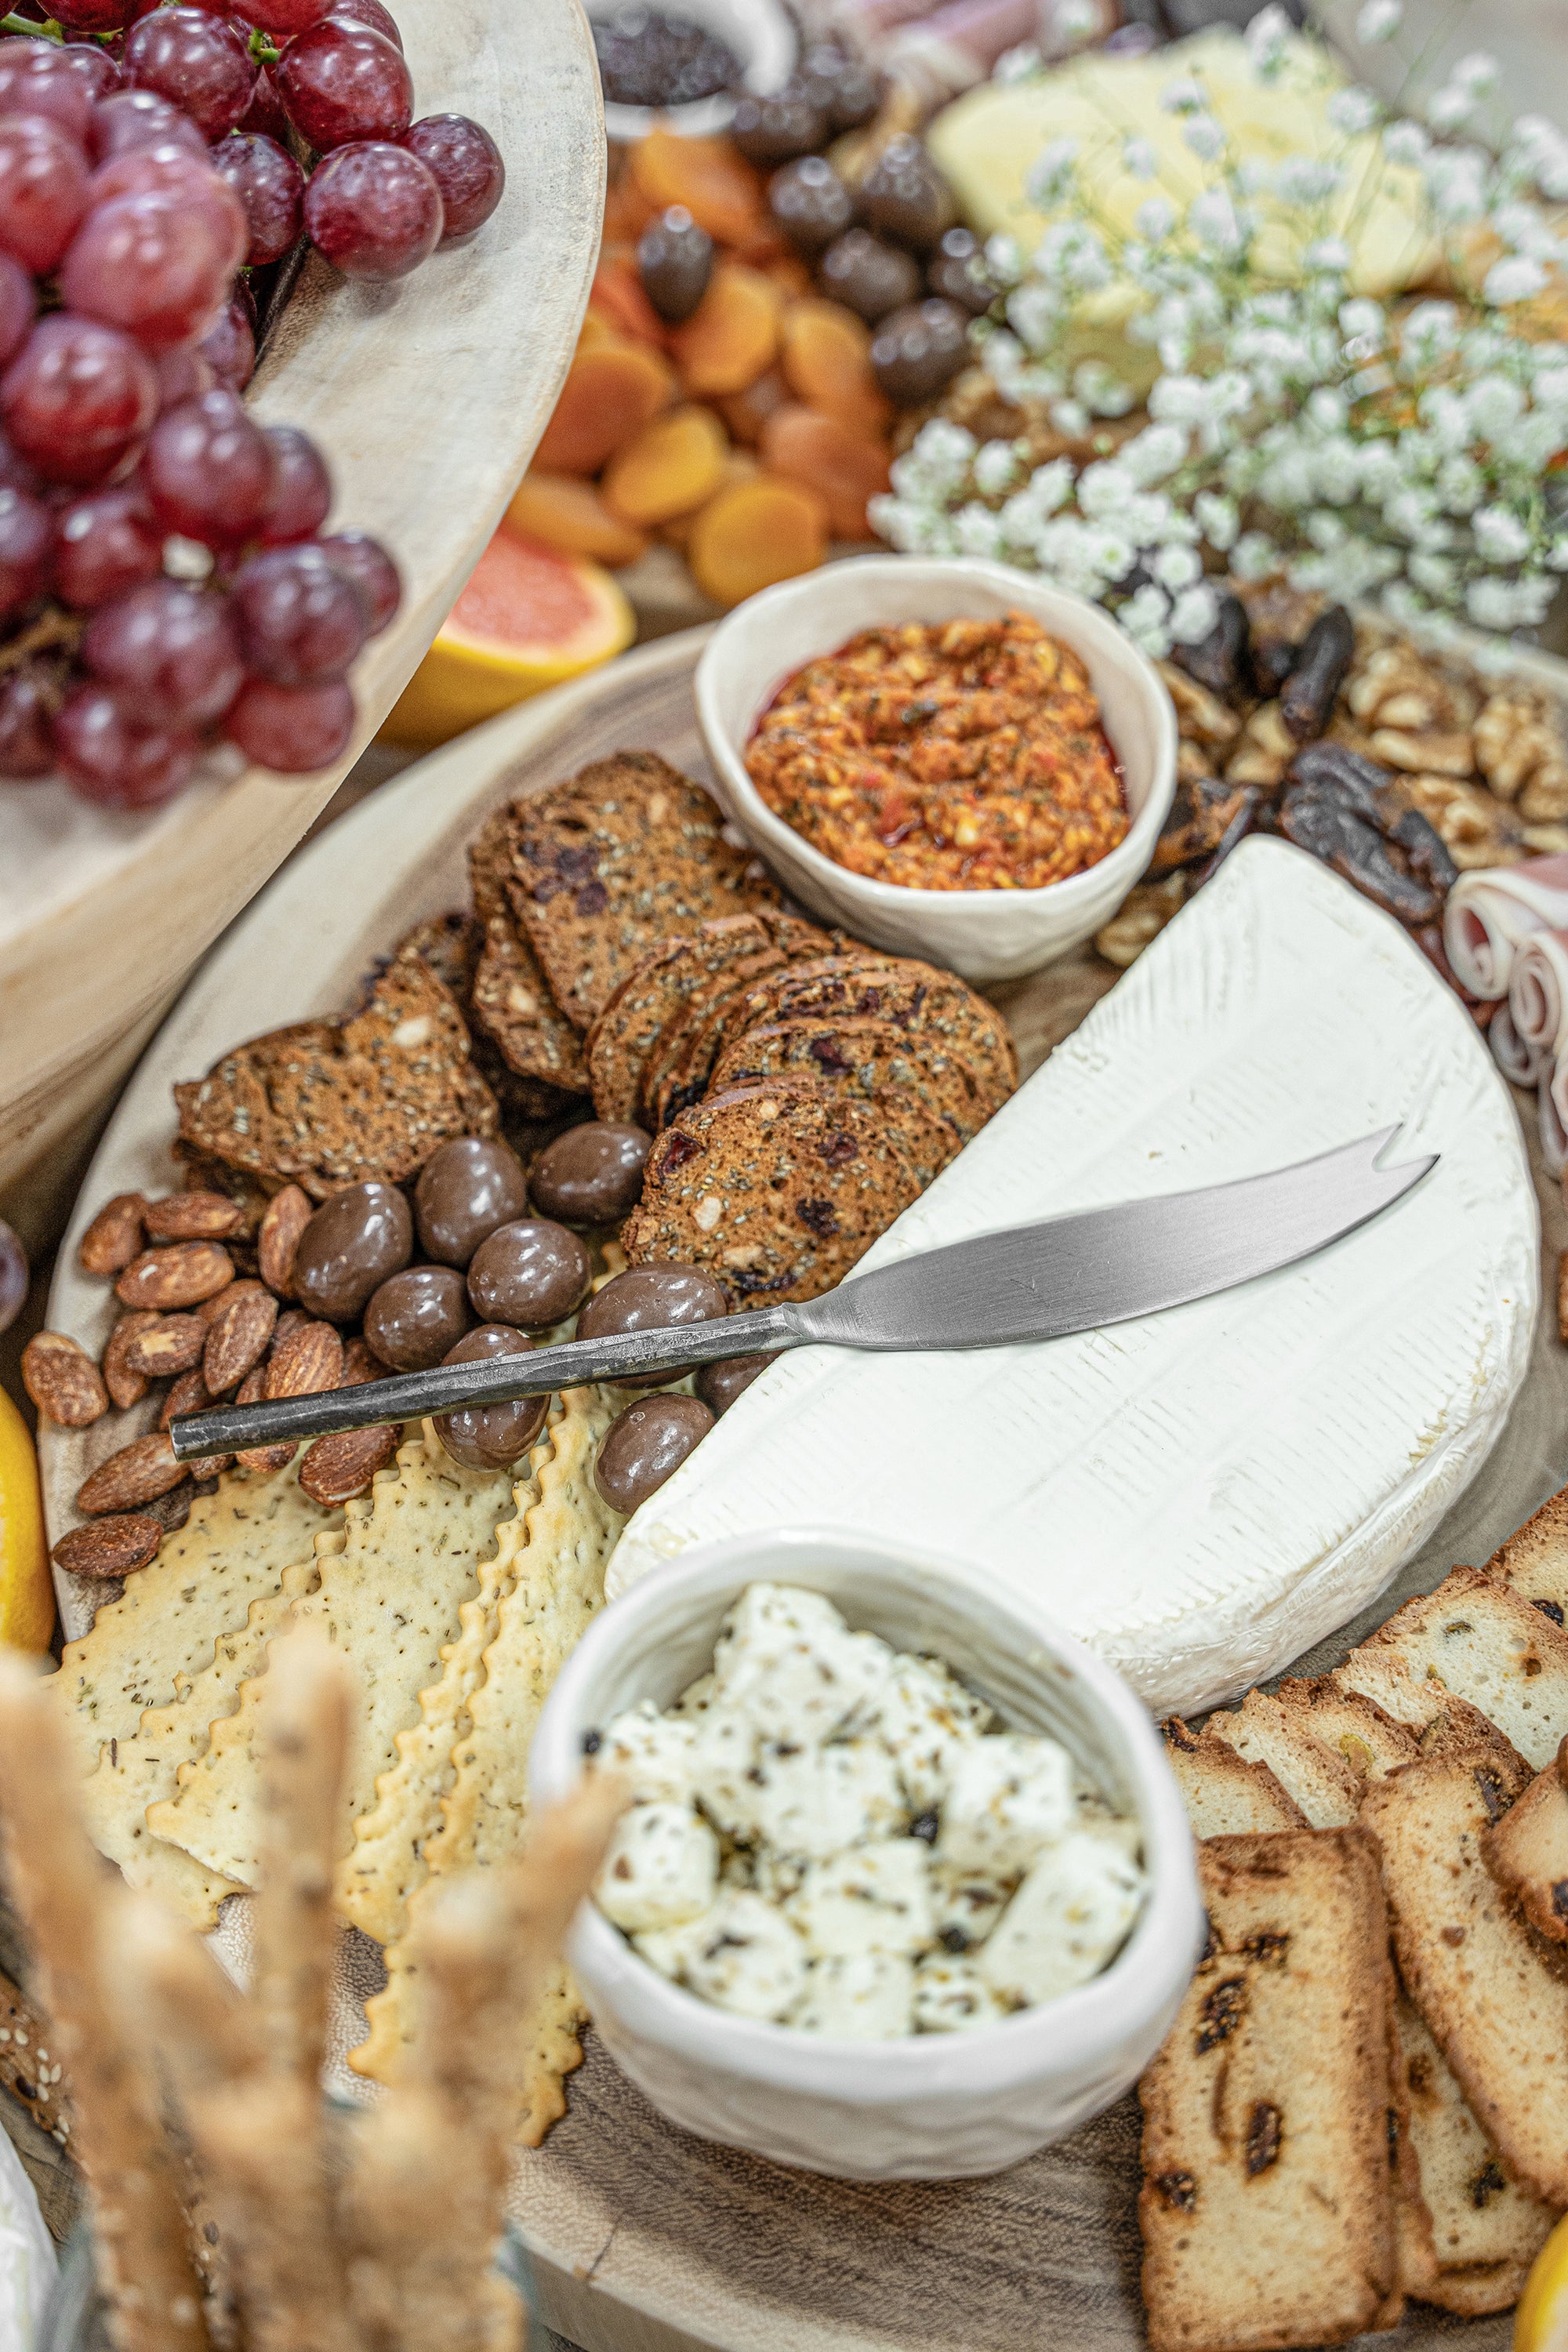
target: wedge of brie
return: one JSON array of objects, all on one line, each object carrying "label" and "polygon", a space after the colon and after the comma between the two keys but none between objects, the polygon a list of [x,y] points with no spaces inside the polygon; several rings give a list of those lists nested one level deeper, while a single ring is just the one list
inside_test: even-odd
[{"label": "wedge of brie", "polygon": [[1220,1296],[1102,1331],[994,1351],[898,1355],[809,1349],[785,1355],[759,1378],[626,1529],[606,1580],[612,1594],[692,1543],[791,1524],[851,1528],[968,1561],[981,1575],[1025,1591],[1121,1670],[1157,1712],[1196,1710],[1269,1675],[1372,1601],[1480,1467],[1525,1374],[1538,1300],[1538,1215],[1521,1133],[1509,1095],[1465,1009],[1394,921],[1300,851],[1267,839],[1245,844],[1070,1037],[868,1255],[865,1265],[1049,1213],[1225,1181],[1290,1163],[1401,1120],[1409,1150],[1442,1155],[1432,1176],[1383,1217],[1310,1260]]}]

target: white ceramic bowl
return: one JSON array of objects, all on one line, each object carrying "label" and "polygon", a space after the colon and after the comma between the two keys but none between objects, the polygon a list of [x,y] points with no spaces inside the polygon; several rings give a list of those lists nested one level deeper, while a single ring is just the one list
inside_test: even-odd
[{"label": "white ceramic bowl", "polygon": [[532,1745],[530,1784],[535,1802],[564,1797],[584,1770],[584,1735],[645,1697],[663,1707],[710,1665],[722,1617],[749,1583],[767,1580],[825,1591],[854,1626],[942,1658],[1014,1727],[1059,1737],[1109,1796],[1140,1819],[1150,1882],[1145,1907],[1125,1947],[1101,1976],[1058,2000],[973,2032],[879,2042],[821,2037],[720,2011],[658,1974],[591,1902],[581,1906],[567,1948],[599,2034],[624,2071],[668,2120],[700,2136],[825,2174],[867,2179],[957,2178],[995,2172],[1058,2139],[1115,2101],[1133,2082],[1165,2037],[1197,1955],[1201,1921],[1192,1835],[1157,1733],[1142,1706],[1112,1671],[1028,1605],[988,1592],[962,1563],[893,1549],[849,1534],[807,1528],[702,1546],[647,1577],[595,1620],[557,1681]]},{"label": "white ceramic bowl", "polygon": [[[888,555],[847,560],[776,585],[742,603],[718,625],[697,668],[697,714],[722,806],[752,844],[805,907],[876,945],[927,958],[976,982],[1016,979],[1059,958],[1104,925],[1148,866],[1174,792],[1177,736],[1171,699],[1153,666],[1100,608],[1003,565],[978,560]],[[868,627],[989,615],[1023,610],[1079,655],[1089,669],[1108,735],[1122,768],[1132,821],[1125,839],[1097,865],[1055,884],[1033,890],[921,891],[856,875],[818,851],[767,807],[745,772],[744,751],[758,719],[785,678]]]},{"label": "white ceramic bowl", "polygon": [[[799,44],[792,17],[780,0],[679,0],[669,12],[684,16],[722,40],[741,61],[743,88],[760,95],[780,89],[795,69]],[[663,110],[606,102],[604,109],[606,135],[613,142],[632,143],[658,127],[669,128],[685,136],[714,136],[726,130],[733,112],[733,94],[723,90],[709,98]],[[637,0],[584,0],[589,22],[612,19]]]}]

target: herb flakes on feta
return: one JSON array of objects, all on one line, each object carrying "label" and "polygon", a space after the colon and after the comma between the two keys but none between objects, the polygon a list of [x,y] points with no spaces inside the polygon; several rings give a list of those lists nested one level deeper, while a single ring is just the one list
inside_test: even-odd
[{"label": "herb flakes on feta", "polygon": [[1102,1837],[1079,1832],[1040,1853],[983,1948],[976,1965],[984,1980],[1009,2005],[1033,2007],[1058,1997],[1100,1973],[1120,1948],[1137,1916],[1143,1881],[1139,1867]]},{"label": "herb flakes on feta", "polygon": [[627,1933],[676,1927],[703,1913],[712,1902],[720,1867],[720,1848],[712,1829],[685,1802],[635,1803],[616,1825],[595,1887],[596,1900],[607,1917]]},{"label": "herb flakes on feta", "polygon": [[927,1848],[916,1839],[897,1838],[850,1849],[808,1865],[798,1891],[786,1903],[786,1915],[803,1937],[813,1957],[818,1958],[876,1951],[910,1956],[931,1946],[934,1935]]},{"label": "herb flakes on feta", "polygon": [[849,2039],[894,2039],[909,2035],[913,2029],[913,1966],[908,1958],[881,1951],[868,1951],[826,1958],[812,1966],[805,1993],[786,2021],[803,2032]]}]

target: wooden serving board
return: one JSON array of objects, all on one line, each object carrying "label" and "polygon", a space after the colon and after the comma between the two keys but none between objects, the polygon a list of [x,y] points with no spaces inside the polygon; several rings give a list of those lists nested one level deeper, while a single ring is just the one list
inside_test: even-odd
[{"label": "wooden serving board", "polygon": [[[586,2063],[570,2083],[568,2116],[516,2168],[514,2213],[535,2255],[538,2294],[546,2321],[583,2352],[1130,2352],[1143,2342],[1135,2216],[1139,2113],[1131,2096],[1063,2144],[994,2179],[939,2185],[842,2183],[789,2170],[692,2138],[661,2121],[588,2035]],[[74,1272],[74,1242],[94,1208],[113,1192],[173,1181],[171,1083],[198,1074],[240,1036],[341,1005],[366,964],[414,920],[460,900],[467,887],[462,847],[494,804],[624,748],[650,747],[702,778],[689,681],[706,631],[665,639],[498,719],[410,770],[328,831],[277,880],[223,940],[153,1045],[111,1123],[79,1204],[50,1303],[49,1323],[95,1347],[108,1320],[105,1287]],[[1495,1453],[1441,1528],[1374,1608],[1300,1664],[1310,1673],[1334,1663],[1403,1597],[1432,1588],[1456,1562],[1482,1560],[1568,1474],[1568,1353],[1555,1338],[1555,1270],[1568,1220],[1538,1157],[1531,1099],[1522,1097],[1542,1208],[1547,1297],[1530,1377]],[[1026,1076],[1117,978],[1089,950],[994,993],[1013,1024]],[[51,1533],[70,1523],[70,1497],[92,1460],[125,1439],[99,1426],[83,1433],[47,1430],[40,1448]],[[1401,2330],[1366,2342],[1414,2352],[1461,2334],[1468,2352],[1505,2352],[1510,2321],[1461,2322],[1417,2305]],[[80,1631],[89,1606],[68,1580],[60,1596],[68,1631]],[[353,1974],[373,1983],[375,1952],[360,1940]]]}]

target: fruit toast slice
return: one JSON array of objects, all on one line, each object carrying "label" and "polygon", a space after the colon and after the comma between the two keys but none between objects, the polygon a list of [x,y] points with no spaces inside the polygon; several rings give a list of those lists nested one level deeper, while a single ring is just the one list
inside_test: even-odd
[{"label": "fruit toast slice", "polygon": [[1483,1847],[1486,1864],[1500,1885],[1515,1898],[1532,1928],[1559,1943],[1568,1942],[1568,1741],[1565,1738],[1552,1764],[1539,1774],[1512,1807],[1487,1832]]},{"label": "fruit toast slice", "polygon": [[1433,1593],[1412,1600],[1350,1654],[1334,1677],[1342,1688],[1362,1694],[1402,1723],[1419,1730],[1444,1714],[1449,1693],[1469,1703],[1492,1723],[1537,1771],[1552,1760],[1568,1729],[1568,1634],[1514,1590],[1477,1569],[1457,1567]]},{"label": "fruit toast slice", "polygon": [[1179,1717],[1167,1718],[1161,1726],[1168,1758],[1195,1836],[1201,1839],[1249,1832],[1263,1833],[1307,1827],[1306,1817],[1266,1765],[1247,1761],[1225,1743],[1205,1733],[1196,1732]]}]

